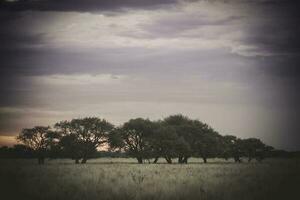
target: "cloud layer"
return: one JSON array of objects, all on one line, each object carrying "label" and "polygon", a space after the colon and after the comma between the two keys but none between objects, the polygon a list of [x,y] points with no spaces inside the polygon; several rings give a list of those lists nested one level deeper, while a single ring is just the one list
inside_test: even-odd
[{"label": "cloud layer", "polygon": [[271,0],[255,1],[244,0],[220,1],[154,1],[134,0],[72,1],[68,0],[56,1],[27,1],[0,1],[0,51],[1,55],[0,135],[15,135],[23,128],[39,124],[44,125],[53,123],[59,120],[92,115],[104,117],[113,122],[119,124],[133,117],[148,117],[156,119],[175,113],[183,113],[207,122],[223,134],[233,134],[243,137],[258,137],[275,146],[292,149],[298,148],[298,127],[296,122],[300,99],[297,91],[300,89],[299,52],[300,48],[299,41],[300,28],[296,26],[300,19],[297,8],[298,3],[291,1],[275,1]]}]

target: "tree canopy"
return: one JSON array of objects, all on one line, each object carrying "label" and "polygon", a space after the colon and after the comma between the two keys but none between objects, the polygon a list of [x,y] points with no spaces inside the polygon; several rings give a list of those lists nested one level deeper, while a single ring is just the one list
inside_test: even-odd
[{"label": "tree canopy", "polygon": [[60,144],[65,154],[70,156],[71,158],[75,159],[75,162],[78,163],[80,158],[82,163],[86,163],[87,160],[92,157],[97,150],[97,148],[106,144],[110,133],[113,130],[114,126],[110,123],[105,120],[94,117],[88,117],[81,119],[74,119],[70,121],[62,121],[55,124],[55,128],[61,137]]},{"label": "tree canopy", "polygon": [[165,159],[168,163],[172,163],[175,158],[178,159],[178,163],[188,163],[189,157],[197,157],[202,158],[205,164],[208,160],[206,159],[218,157],[226,159],[233,158],[235,162],[241,162],[243,157],[247,157],[249,162],[254,159],[261,162],[274,148],[267,145],[257,138],[252,138],[242,139],[232,135],[221,135],[209,125],[199,120],[191,119],[189,117],[178,114],[169,116],[161,120],[153,121],[141,118],[132,119],[119,126],[115,126],[106,120],[95,117],[90,117],[73,119],[69,121],[61,121],[57,123],[52,127],[37,126],[30,129],[23,129],[17,139],[23,144],[22,148],[29,150],[38,157],[40,164],[44,163],[44,157],[67,157],[75,160],[75,163],[86,163],[88,159],[94,157],[100,147],[113,151],[123,152],[132,157],[137,159],[138,163],[152,160],[155,164],[159,158]]},{"label": "tree canopy", "polygon": [[36,126],[36,127],[29,129],[23,129],[17,139],[27,147],[33,150],[36,154],[38,158],[38,162],[39,164],[43,164],[48,151],[49,151],[49,148],[53,147],[57,143],[58,135],[56,132],[52,131],[50,127],[48,125],[47,127],[43,126]]}]

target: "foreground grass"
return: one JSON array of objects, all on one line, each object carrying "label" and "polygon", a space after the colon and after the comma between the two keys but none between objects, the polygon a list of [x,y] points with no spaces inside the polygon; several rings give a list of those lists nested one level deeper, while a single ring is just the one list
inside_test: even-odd
[{"label": "foreground grass", "polygon": [[85,165],[75,165],[71,160],[55,160],[49,161],[43,166],[37,165],[35,160],[0,160],[0,190],[2,199],[76,199],[80,200],[85,199],[175,199],[217,199],[232,200],[237,199],[241,200],[245,199],[294,199],[300,195],[297,190],[300,185],[300,164],[298,160],[267,160],[262,163],[245,163],[237,164],[230,162],[226,162],[219,160],[214,160],[207,164],[203,164],[197,159],[191,160],[191,164],[184,165],[174,164],[135,164],[136,161],[132,159],[98,159],[90,161]]}]

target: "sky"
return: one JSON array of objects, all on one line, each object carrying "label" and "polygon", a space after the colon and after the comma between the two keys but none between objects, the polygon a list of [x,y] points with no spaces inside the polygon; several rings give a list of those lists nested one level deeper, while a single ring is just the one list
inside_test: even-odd
[{"label": "sky", "polygon": [[174,0],[59,0],[0,0],[0,145],[12,145],[16,142],[14,138],[24,128],[30,128],[37,125],[52,125],[58,121],[91,116],[104,118],[118,126],[132,118],[142,117],[155,120],[179,113],[209,124],[222,135],[231,134],[243,138],[255,137],[276,148],[290,150],[300,150],[299,106],[300,76],[300,25],[299,2],[291,0]]}]

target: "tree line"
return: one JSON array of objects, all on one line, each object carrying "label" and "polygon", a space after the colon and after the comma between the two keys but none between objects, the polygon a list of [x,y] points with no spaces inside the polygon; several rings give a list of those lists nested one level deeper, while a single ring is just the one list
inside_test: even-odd
[{"label": "tree line", "polygon": [[115,126],[106,120],[95,117],[90,117],[75,119],[68,121],[61,121],[57,123],[52,127],[48,126],[37,126],[33,128],[23,129],[16,139],[22,144],[18,147],[25,149],[37,158],[39,164],[43,164],[46,158],[55,158],[61,157],[73,159],[77,165],[79,163],[85,164],[88,159],[95,157],[100,147],[106,148],[109,152],[124,153],[128,156],[136,159],[138,163],[150,162],[157,163],[158,159],[165,159],[167,163],[172,163],[175,158],[181,164],[188,163],[189,158],[194,157],[202,158],[205,164],[209,158],[222,158],[226,159],[233,158],[235,162],[241,162],[241,157],[247,157],[249,162],[254,159],[261,161],[272,152],[274,148],[265,144],[260,140],[255,138],[242,139],[232,135],[221,135],[206,123],[178,114],[169,116],[161,120],[153,121],[141,118],[132,119],[119,126]]}]

